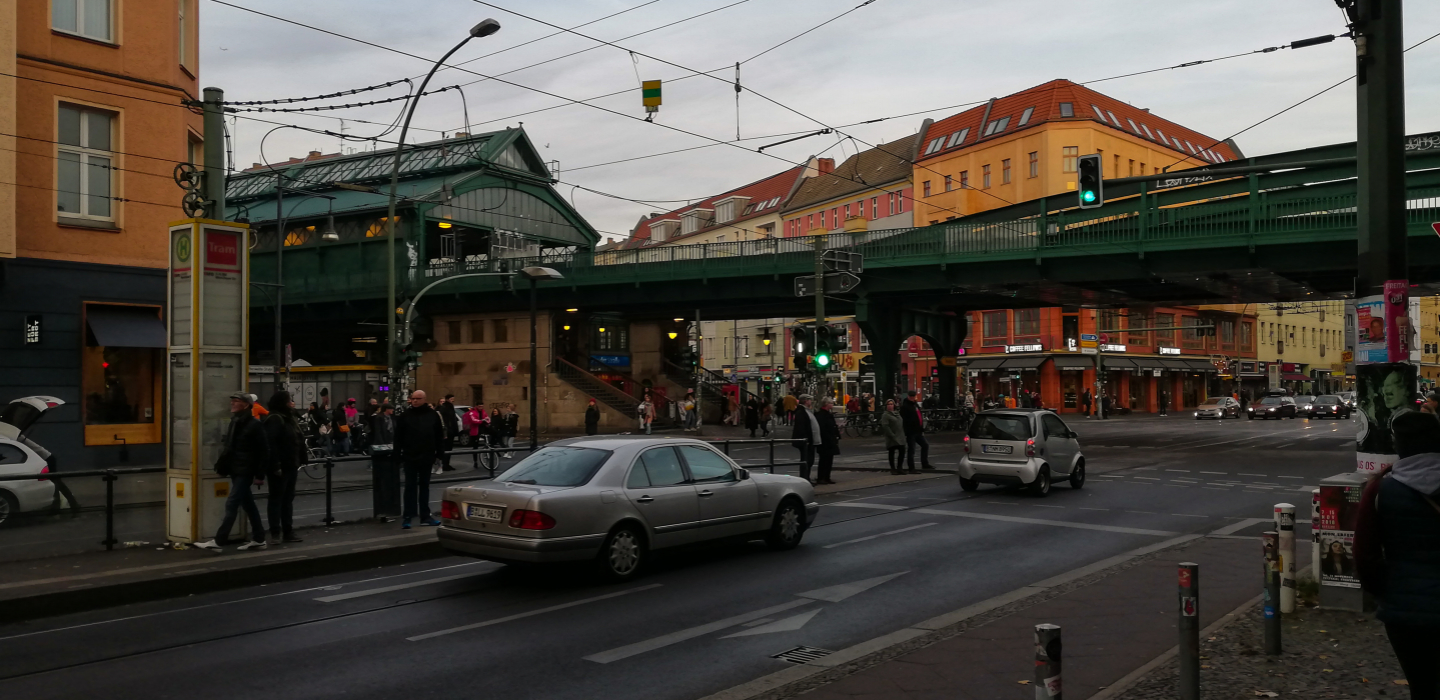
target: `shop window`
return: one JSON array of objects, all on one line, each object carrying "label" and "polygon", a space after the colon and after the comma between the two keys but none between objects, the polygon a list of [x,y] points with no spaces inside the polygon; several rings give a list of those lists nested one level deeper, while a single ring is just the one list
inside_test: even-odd
[{"label": "shop window", "polygon": [[115,436],[120,436],[130,444],[160,442],[161,388],[166,335],[159,307],[100,304],[85,304],[85,342],[82,352],[82,413],[86,431],[86,444],[118,445]]},{"label": "shop window", "polygon": [[982,328],[985,345],[996,345],[1003,344],[1007,338],[1007,311],[990,311],[984,313],[982,319]]}]

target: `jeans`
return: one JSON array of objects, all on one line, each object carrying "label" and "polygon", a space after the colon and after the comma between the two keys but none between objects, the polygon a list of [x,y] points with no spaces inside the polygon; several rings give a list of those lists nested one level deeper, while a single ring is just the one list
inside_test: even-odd
[{"label": "jeans", "polygon": [[684,429],[688,430],[692,430],[696,428],[698,424],[698,408],[697,410],[686,412],[685,417]]},{"label": "jeans", "polygon": [[333,440],[332,444],[333,448],[332,453],[333,456],[347,456],[351,448],[351,443],[349,433],[342,432],[335,434],[339,436]]},{"label": "jeans", "polygon": [[650,421],[642,419],[640,422],[640,427],[642,432],[647,435],[651,434],[652,425]]},{"label": "jeans", "polygon": [[796,447],[800,452],[800,460],[801,462],[799,475],[802,479],[809,480],[812,466],[815,458],[815,445],[807,441],[796,443]]},{"label": "jeans", "polygon": [[835,455],[828,452],[819,454],[817,473],[817,482],[825,483],[830,481],[831,471]]},{"label": "jeans", "polygon": [[407,522],[418,515],[423,520],[431,520],[432,516],[429,504],[429,488],[432,466],[435,460],[434,455],[418,459],[406,458],[403,467],[405,480],[402,497],[402,518]]},{"label": "jeans", "polygon": [[452,470],[451,463],[451,457],[448,453],[455,448],[455,437],[446,437],[443,441],[443,448],[447,454],[443,455],[441,458],[442,465],[444,470]]},{"label": "jeans", "polygon": [[1393,650],[1408,681],[1412,700],[1437,700],[1440,696],[1440,672],[1434,663],[1440,652],[1440,631],[1432,626],[1414,626],[1391,623],[1385,623],[1386,632]]},{"label": "jeans", "polygon": [[905,467],[905,460],[906,448],[902,445],[896,445],[892,446],[887,446],[887,458],[890,470],[894,472],[902,471]]},{"label": "jeans", "polygon": [[921,463],[923,467],[929,467],[930,465],[928,458],[929,446],[928,441],[922,433],[915,434],[906,436],[909,469],[915,470],[915,463],[916,445],[918,444],[921,449]]},{"label": "jeans", "polygon": [[242,507],[249,520],[251,541],[264,541],[265,536],[264,524],[250,488],[255,476],[249,474],[236,474],[231,477],[231,487],[225,503],[224,516],[215,537],[216,544],[225,544],[229,542],[229,536],[239,511]]},{"label": "jeans", "polygon": [[286,470],[279,477],[272,476],[268,482],[267,512],[272,535],[290,536],[293,532],[293,504],[295,496],[298,470]]}]

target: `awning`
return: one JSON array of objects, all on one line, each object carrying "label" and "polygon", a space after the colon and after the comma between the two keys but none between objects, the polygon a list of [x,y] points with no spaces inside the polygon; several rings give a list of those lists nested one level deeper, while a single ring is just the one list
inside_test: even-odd
[{"label": "awning", "polygon": [[1167,368],[1159,357],[1139,357],[1130,359],[1142,370],[1162,370]]},{"label": "awning", "polygon": [[986,358],[978,358],[970,361],[967,367],[970,370],[993,370],[999,368],[1006,358],[1002,357],[988,357]]},{"label": "awning", "polygon": [[1135,369],[1138,367],[1133,360],[1121,357],[1113,357],[1105,356],[1103,360],[1103,367],[1107,370],[1124,370]]},{"label": "awning", "polygon": [[1050,358],[1046,356],[1026,356],[1022,357],[1014,357],[1006,359],[1003,365],[1003,369],[1028,369],[1032,370],[1037,368]]},{"label": "awning", "polygon": [[156,307],[91,304],[85,306],[87,323],[99,346],[106,347],[167,348],[167,334],[165,326],[160,319]]},{"label": "awning", "polygon": [[1186,371],[1190,370],[1189,364],[1184,360],[1178,359],[1162,358],[1160,361],[1165,369],[1173,370]]},{"label": "awning", "polygon": [[1200,372],[1219,373],[1215,365],[1205,360],[1191,359],[1183,360],[1188,366],[1188,370],[1194,372]]},{"label": "awning", "polygon": [[1313,381],[1314,378],[1308,375],[1296,373],[1287,373],[1282,374],[1281,379],[1287,381]]},{"label": "awning", "polygon": [[1087,370],[1094,368],[1094,364],[1090,357],[1082,355],[1074,356],[1057,355],[1053,357],[1057,370],[1064,371]]}]

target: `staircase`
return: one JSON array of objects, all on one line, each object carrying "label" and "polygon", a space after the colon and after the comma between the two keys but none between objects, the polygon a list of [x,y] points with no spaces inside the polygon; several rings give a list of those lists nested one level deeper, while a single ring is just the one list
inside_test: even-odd
[{"label": "staircase", "polygon": [[576,365],[562,358],[556,357],[554,371],[561,379],[574,386],[589,396],[630,418],[634,419],[638,417],[637,410],[639,399],[631,396],[625,392],[598,378]]}]

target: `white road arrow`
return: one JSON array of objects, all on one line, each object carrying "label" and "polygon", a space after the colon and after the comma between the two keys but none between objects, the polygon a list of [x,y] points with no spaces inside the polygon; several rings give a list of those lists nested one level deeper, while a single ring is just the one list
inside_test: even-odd
[{"label": "white road arrow", "polygon": [[830,602],[839,602],[908,573],[908,571],[852,582],[796,594],[801,597]]},{"label": "white road arrow", "polygon": [[800,629],[820,612],[820,608],[807,612],[722,637],[726,639],[731,638],[792,631]]}]

